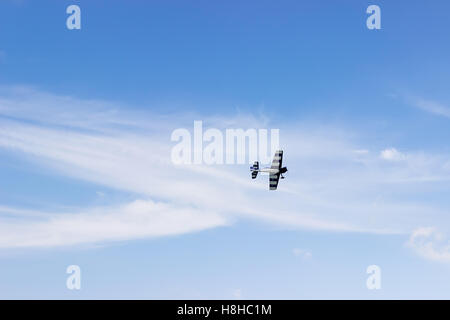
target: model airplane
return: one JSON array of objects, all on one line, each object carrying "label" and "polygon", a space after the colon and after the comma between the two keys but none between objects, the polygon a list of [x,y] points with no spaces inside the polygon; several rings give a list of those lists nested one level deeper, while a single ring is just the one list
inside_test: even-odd
[{"label": "model airplane", "polygon": [[259,162],[255,161],[253,165],[250,169],[252,175],[252,179],[256,179],[258,172],[264,172],[269,173],[269,190],[276,190],[280,178],[284,179],[283,173],[287,172],[287,168],[282,166],[283,150],[279,150],[275,152],[271,167],[264,168],[260,169],[259,166]]}]

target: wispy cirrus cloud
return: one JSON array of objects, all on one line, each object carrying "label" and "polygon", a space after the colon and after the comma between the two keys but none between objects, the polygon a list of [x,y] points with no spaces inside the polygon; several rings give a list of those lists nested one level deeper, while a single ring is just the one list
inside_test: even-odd
[{"label": "wispy cirrus cloud", "polygon": [[[17,157],[33,156],[32,161],[61,175],[88,181],[130,193],[135,198],[132,202],[111,206],[88,208],[62,213],[35,210],[40,219],[28,217],[20,208],[3,207],[0,213],[0,247],[58,246],[134,239],[179,234],[230,225],[242,219],[260,221],[277,228],[294,228],[345,232],[408,233],[419,225],[432,222],[445,216],[446,207],[439,202],[415,200],[415,196],[428,188],[423,182],[450,181],[449,157],[445,155],[432,155],[403,151],[404,159],[401,164],[388,161],[379,156],[380,152],[350,138],[345,129],[316,127],[310,123],[291,125],[287,123],[281,128],[281,142],[284,147],[290,176],[281,183],[277,192],[268,192],[266,176],[252,182],[247,166],[173,165],[170,158],[171,148],[170,134],[172,130],[181,127],[191,128],[193,120],[203,118],[199,115],[157,115],[134,110],[107,101],[87,100],[45,93],[26,87],[2,87],[0,93],[0,148]],[[217,116],[203,120],[219,128],[227,128],[230,124],[244,128],[270,126],[269,120],[239,115],[234,119]],[[450,221],[444,218],[442,223],[450,225]]]},{"label": "wispy cirrus cloud", "polygon": [[[16,221],[21,216],[16,213],[13,219],[2,219],[0,224],[2,232],[0,234],[0,247],[12,248],[23,247],[48,247],[66,245],[74,245],[156,237],[187,233],[227,225],[226,219],[215,212],[207,212],[188,206],[181,207],[161,202],[154,202],[150,200],[136,200],[130,203],[120,206],[116,206],[93,208],[79,212],[49,215],[45,218],[29,220],[25,223]],[[12,211],[0,209],[0,214]]]},{"label": "wispy cirrus cloud", "polygon": [[432,114],[445,117],[450,119],[450,107],[447,106],[439,102],[431,100],[429,100],[421,98],[410,98],[409,100],[415,107]]}]

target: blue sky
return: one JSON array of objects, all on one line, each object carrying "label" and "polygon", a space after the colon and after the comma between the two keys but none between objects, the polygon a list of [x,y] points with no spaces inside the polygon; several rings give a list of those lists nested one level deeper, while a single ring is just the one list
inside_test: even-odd
[{"label": "blue sky", "polygon": [[[449,298],[450,276],[450,150],[449,31],[447,1],[436,1],[432,4],[406,1],[132,1],[53,1],[3,0],[0,7],[0,298],[214,298],[364,298]],[[202,120],[208,128],[279,128],[289,173],[276,192],[268,192],[265,177],[251,181],[247,165],[231,165],[175,167],[170,161],[171,131],[180,127],[192,130],[193,120]],[[366,289],[366,268],[374,263],[382,269],[382,290]],[[75,264],[82,269],[82,290],[66,289],[66,267]],[[66,8],[73,3],[81,6],[81,30],[66,29]],[[381,7],[381,30],[366,29],[366,9],[371,3]]]}]

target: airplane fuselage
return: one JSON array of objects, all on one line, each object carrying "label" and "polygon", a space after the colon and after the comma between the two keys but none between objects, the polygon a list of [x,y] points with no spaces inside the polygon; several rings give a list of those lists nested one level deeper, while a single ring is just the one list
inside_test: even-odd
[{"label": "airplane fuselage", "polygon": [[256,171],[260,172],[275,174],[279,173],[280,171],[280,169],[276,168],[272,168],[268,167],[266,168],[262,168]]}]

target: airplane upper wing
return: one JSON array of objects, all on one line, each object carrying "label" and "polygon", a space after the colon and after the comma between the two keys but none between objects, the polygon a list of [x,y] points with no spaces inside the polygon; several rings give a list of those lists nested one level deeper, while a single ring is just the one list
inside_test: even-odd
[{"label": "airplane upper wing", "polygon": [[282,150],[278,150],[277,152],[276,150],[272,163],[271,168],[273,169],[277,169],[281,168],[282,164],[283,152]]},{"label": "airplane upper wing", "polygon": [[279,173],[275,174],[273,174],[271,173],[269,177],[269,186],[270,190],[276,190],[279,181],[280,175]]}]

